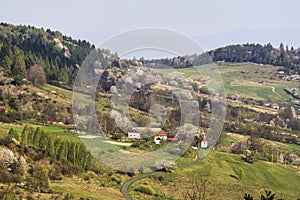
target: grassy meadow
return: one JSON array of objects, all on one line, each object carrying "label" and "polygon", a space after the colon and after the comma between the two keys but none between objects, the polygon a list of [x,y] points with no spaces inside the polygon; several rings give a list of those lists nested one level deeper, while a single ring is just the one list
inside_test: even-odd
[{"label": "grassy meadow", "polygon": [[[160,172],[148,178],[146,178],[134,183],[131,188],[130,193],[134,199],[165,199],[173,197],[176,199],[184,199],[184,188],[193,187],[187,183],[194,179],[209,181],[206,187],[207,199],[242,199],[245,193],[251,193],[254,199],[258,199],[261,193],[266,189],[276,193],[277,197],[283,197],[286,199],[294,199],[300,197],[299,184],[300,186],[300,175],[294,169],[275,164],[262,161],[257,161],[252,164],[247,163],[241,159],[239,155],[235,155],[231,154],[212,151],[200,163],[196,163],[186,168],[179,168],[173,172],[169,173]],[[146,185],[154,189],[157,195],[146,195],[134,190],[140,185]],[[240,167],[245,171],[240,181],[237,174]]]},{"label": "grassy meadow", "polygon": [[288,87],[291,88],[299,86],[299,84],[295,82],[283,81],[275,78],[280,67],[269,66],[265,66],[249,63],[218,63],[214,66],[209,65],[207,66],[198,66],[189,68],[173,69],[151,69],[154,71],[161,74],[165,77],[169,77],[176,76],[180,77],[193,79],[199,77],[202,71],[204,75],[205,74],[209,74],[208,70],[212,70],[216,71],[211,75],[217,77],[219,73],[222,78],[226,94],[227,95],[232,95],[237,94],[240,96],[248,98],[252,98],[256,100],[261,100],[272,103],[274,102],[280,104],[284,102],[291,104],[290,99],[289,101],[290,96],[285,93],[284,89]]}]

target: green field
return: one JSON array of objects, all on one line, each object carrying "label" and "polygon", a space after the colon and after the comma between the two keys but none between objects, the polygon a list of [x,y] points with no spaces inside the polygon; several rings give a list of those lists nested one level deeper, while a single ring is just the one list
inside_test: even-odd
[{"label": "green field", "polygon": [[28,121],[26,122],[21,124],[13,123],[8,124],[6,123],[0,123],[0,135],[2,136],[7,133],[11,128],[18,132],[20,135],[26,125],[35,128],[40,127],[43,131],[56,134],[61,138],[65,140],[80,141],[79,137],[78,139],[78,134],[69,132],[69,129],[73,129],[73,126],[54,124],[49,124],[37,123],[32,121]]},{"label": "green field", "polygon": [[262,100],[266,102],[272,103],[274,102],[280,104],[284,102],[290,105],[292,104],[289,100],[290,96],[285,93],[284,89],[288,87],[291,88],[299,86],[299,83],[286,81],[282,81],[278,79],[276,73],[279,67],[269,66],[263,66],[250,63],[240,63],[236,64],[232,63],[219,63],[215,65],[200,66],[188,68],[174,69],[153,69],[153,71],[161,74],[165,77],[170,77],[174,76],[194,79],[198,77],[201,72],[205,75],[206,74],[211,74],[214,78],[220,75],[222,79],[226,95],[234,95],[236,94],[242,97],[251,98],[258,100]]},{"label": "green field", "polygon": [[[208,180],[207,192],[209,199],[242,199],[245,193],[251,193],[254,199],[258,199],[259,195],[266,189],[270,190],[276,193],[277,197],[284,197],[284,199],[294,199],[300,197],[300,192],[299,188],[300,182],[300,174],[293,169],[274,164],[261,161],[257,161],[252,164],[247,163],[241,160],[240,156],[221,152],[213,151],[201,162],[190,166],[186,168],[180,168],[171,173],[163,173],[161,172],[149,178],[143,179],[133,184],[132,189],[130,194],[136,199],[155,199],[155,197],[141,194],[141,193],[134,191],[134,188],[141,184],[146,184],[151,186],[160,195],[169,197],[174,196],[177,198],[183,198],[183,191],[184,193],[182,182],[190,180],[194,178]],[[237,172],[240,168],[244,169],[245,174],[240,181],[237,177]],[[163,176],[163,180],[165,180],[165,184],[162,185],[161,182],[156,179],[155,176]],[[173,194],[172,191],[179,191]]]}]

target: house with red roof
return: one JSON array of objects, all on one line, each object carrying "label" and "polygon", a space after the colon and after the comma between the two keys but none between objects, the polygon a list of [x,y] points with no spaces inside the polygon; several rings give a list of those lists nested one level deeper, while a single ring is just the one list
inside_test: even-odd
[{"label": "house with red roof", "polygon": [[273,109],[279,109],[279,105],[276,103],[272,103],[271,106]]},{"label": "house with red roof", "polygon": [[154,138],[154,143],[157,144],[161,144],[159,143],[163,140],[167,140],[168,138],[166,133],[162,130],[161,130],[157,132],[155,137]]},{"label": "house with red roof", "polygon": [[48,120],[50,122],[57,122],[57,118],[55,117],[49,117]]}]

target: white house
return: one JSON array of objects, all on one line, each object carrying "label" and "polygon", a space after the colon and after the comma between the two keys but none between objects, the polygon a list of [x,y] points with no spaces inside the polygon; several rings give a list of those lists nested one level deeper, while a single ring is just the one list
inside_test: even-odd
[{"label": "white house", "polygon": [[163,140],[167,140],[168,139],[167,135],[164,131],[160,130],[160,132],[159,130],[154,138],[154,143],[157,144],[161,144],[159,143]]},{"label": "white house", "polygon": [[208,148],[208,142],[205,135],[204,136],[204,137],[201,142],[201,148],[204,149]]},{"label": "white house", "polygon": [[134,127],[131,132],[128,133],[128,138],[133,139],[140,139],[141,135],[139,131],[139,130]]},{"label": "white house", "polygon": [[133,139],[141,139],[139,138],[144,137],[141,135],[145,135],[143,136],[146,137],[153,136],[158,132],[162,130],[161,128],[157,128],[143,127],[134,127],[128,134],[128,138]]}]

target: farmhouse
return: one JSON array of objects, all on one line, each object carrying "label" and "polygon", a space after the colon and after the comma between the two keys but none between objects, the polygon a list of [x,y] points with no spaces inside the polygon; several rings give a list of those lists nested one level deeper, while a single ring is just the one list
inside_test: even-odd
[{"label": "farmhouse", "polygon": [[154,143],[157,144],[161,144],[159,143],[163,140],[167,140],[168,139],[167,135],[164,131],[160,130],[160,132],[159,130],[154,138]]},{"label": "farmhouse", "polygon": [[133,139],[140,139],[141,134],[140,134],[139,130],[135,127],[134,127],[131,132],[128,133],[128,138]]},{"label": "farmhouse", "polygon": [[143,136],[141,135],[146,135],[145,137],[153,136],[154,135],[158,132],[161,131],[161,128],[157,128],[141,127],[134,127],[128,134],[128,138],[133,139],[139,139]]}]

